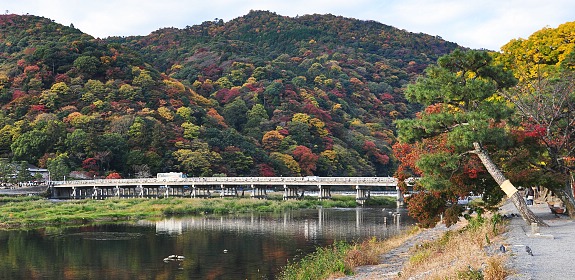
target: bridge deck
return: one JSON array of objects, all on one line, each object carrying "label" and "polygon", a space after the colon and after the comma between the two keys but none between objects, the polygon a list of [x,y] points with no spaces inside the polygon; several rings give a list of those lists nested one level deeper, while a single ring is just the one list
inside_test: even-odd
[{"label": "bridge deck", "polygon": [[320,177],[310,176],[308,177],[205,177],[183,178],[154,178],[132,179],[106,179],[86,180],[64,181],[57,181],[53,182],[55,188],[81,187],[87,186],[94,187],[94,186],[103,187],[107,186],[111,187],[122,186],[163,186],[161,185],[176,186],[205,185],[258,185],[279,186],[290,185],[303,186],[307,185],[318,186],[384,186],[394,187],[397,186],[397,179],[392,177]]},{"label": "bridge deck", "polygon": [[318,199],[327,199],[331,198],[331,187],[353,188],[356,192],[356,200],[361,204],[370,197],[370,189],[374,187],[397,187],[397,179],[390,177],[325,177],[310,176],[306,177],[206,177],[184,178],[155,178],[133,179],[107,179],[64,181],[52,182],[51,197],[65,199],[81,199],[85,198],[102,199],[112,197],[145,197],[150,198],[174,196],[202,197],[207,198],[212,197],[211,189],[221,188],[220,197],[230,196],[238,197],[238,187],[243,188],[253,188],[252,198],[267,198],[266,189],[270,187],[282,186],[284,190],[284,199],[298,199],[303,197],[305,191],[311,188],[319,190]]}]

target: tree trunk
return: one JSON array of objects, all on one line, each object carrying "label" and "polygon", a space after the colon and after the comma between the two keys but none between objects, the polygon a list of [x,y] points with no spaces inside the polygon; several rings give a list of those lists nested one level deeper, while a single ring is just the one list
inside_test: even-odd
[{"label": "tree trunk", "polygon": [[484,151],[478,143],[473,143],[474,147],[473,153],[477,155],[487,170],[498,184],[512,201],[524,220],[529,224],[536,223],[540,226],[548,226],[543,220],[535,215],[527,206],[524,199],[514,186],[510,183],[499,169],[493,162],[485,150]]},{"label": "tree trunk", "polygon": [[571,219],[575,219],[575,203],[573,195],[573,190],[571,185],[571,181],[569,181],[564,188],[560,190],[556,193],[555,194],[563,203]]}]

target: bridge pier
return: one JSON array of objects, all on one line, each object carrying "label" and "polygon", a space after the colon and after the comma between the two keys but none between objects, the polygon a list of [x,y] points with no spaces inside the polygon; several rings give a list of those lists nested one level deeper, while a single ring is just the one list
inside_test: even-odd
[{"label": "bridge pier", "polygon": [[363,206],[364,205],[366,200],[370,198],[370,190],[367,188],[362,186],[356,185],[356,202],[361,205]]},{"label": "bridge pier", "polygon": [[164,197],[166,197],[166,198],[170,196],[169,194],[170,188],[166,185],[164,185]]},{"label": "bridge pier", "polygon": [[266,186],[252,184],[251,186],[252,190],[251,198],[258,199],[266,199],[267,197]]},{"label": "bridge pier", "polygon": [[298,187],[296,186],[292,186],[284,185],[284,191],[283,200],[295,199],[299,199],[301,197],[298,193]]},{"label": "bridge pier", "polygon": [[318,198],[319,200],[330,199],[331,199],[331,186],[326,186],[318,185],[319,189]]},{"label": "bridge pier", "polygon": [[220,197],[238,197],[237,188],[237,186],[233,185],[226,185],[222,184],[220,185],[221,189]]},{"label": "bridge pier", "polygon": [[210,186],[204,186],[202,185],[198,186],[192,185],[191,188],[192,188],[191,195],[192,198],[209,198],[211,197]]}]

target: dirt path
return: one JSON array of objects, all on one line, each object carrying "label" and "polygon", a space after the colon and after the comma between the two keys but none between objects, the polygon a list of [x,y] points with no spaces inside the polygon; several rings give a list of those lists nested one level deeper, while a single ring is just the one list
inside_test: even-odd
[{"label": "dirt path", "polygon": [[341,280],[348,280],[357,279],[366,280],[395,279],[405,263],[406,263],[410,256],[408,253],[410,248],[417,244],[428,240],[432,240],[441,236],[444,232],[448,230],[444,225],[437,225],[435,228],[424,230],[413,236],[401,245],[385,254],[380,257],[380,264],[367,266],[357,267],[355,275],[339,278]]}]

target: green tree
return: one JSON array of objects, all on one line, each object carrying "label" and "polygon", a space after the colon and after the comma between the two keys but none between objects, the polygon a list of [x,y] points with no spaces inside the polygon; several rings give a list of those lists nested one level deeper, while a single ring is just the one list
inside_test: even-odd
[{"label": "green tree", "polygon": [[414,119],[396,121],[400,141],[411,143],[427,143],[427,150],[419,159],[416,164],[422,171],[422,178],[418,183],[429,190],[448,192],[459,187],[456,181],[452,180],[454,173],[462,172],[463,164],[470,161],[470,155],[477,155],[498,185],[502,187],[510,197],[520,212],[527,221],[545,224],[527,208],[523,199],[491,159],[486,149],[493,151],[512,149],[513,143],[508,131],[507,121],[512,113],[506,101],[498,94],[498,90],[515,85],[515,80],[511,73],[493,65],[492,60],[487,52],[457,50],[449,55],[441,57],[435,65],[428,67],[424,76],[418,79],[416,83],[408,86],[406,96],[409,101],[423,104],[427,108]]},{"label": "green tree", "polygon": [[64,180],[71,170],[69,164],[69,159],[67,153],[63,153],[58,155],[54,158],[48,160],[47,163],[47,168],[50,172],[51,180]]},{"label": "green tree", "polygon": [[249,136],[253,137],[255,139],[261,139],[263,136],[263,130],[261,126],[263,122],[268,120],[269,117],[263,105],[261,104],[254,104],[251,109],[247,113],[247,119],[246,124],[244,127],[244,133]]},{"label": "green tree", "polygon": [[97,143],[96,151],[94,151],[95,155],[94,157],[98,160],[105,171],[113,170],[122,171],[126,168],[125,163],[125,156],[128,151],[128,145],[126,140],[121,134],[117,133],[106,133],[97,137],[95,143]]},{"label": "green tree", "polygon": [[244,176],[249,174],[253,167],[254,163],[252,157],[245,155],[239,148],[233,147],[227,147],[225,151],[222,154],[222,158],[226,158],[225,162],[227,166],[227,176]]},{"label": "green tree", "polygon": [[137,69],[139,70],[139,74],[133,79],[133,84],[138,86],[142,88],[143,89],[148,89],[152,87],[155,83],[155,82],[151,75],[149,71],[145,70],[141,70]]},{"label": "green tree", "polygon": [[32,180],[34,178],[28,170],[28,162],[24,161],[21,161],[17,169],[16,180],[18,182],[27,182]]},{"label": "green tree", "polygon": [[225,105],[223,111],[223,117],[227,120],[225,121],[236,129],[241,132],[243,127],[246,122],[246,117],[248,110],[248,108],[244,100],[241,99],[237,99],[232,102]]},{"label": "green tree", "polygon": [[12,163],[11,164],[7,158],[0,158],[0,182],[2,185],[6,184],[10,184],[14,182],[14,180],[13,175],[14,175],[16,171],[14,166]]},{"label": "green tree", "polygon": [[11,149],[15,160],[25,160],[29,162],[36,162],[46,151],[50,143],[49,142],[50,137],[44,132],[36,130],[32,130],[23,134],[17,138],[11,145]]},{"label": "green tree", "polygon": [[221,156],[217,153],[209,150],[208,144],[196,141],[192,145],[191,149],[182,149],[176,150],[173,154],[175,158],[179,163],[179,169],[193,176],[209,176],[213,175],[213,171],[212,166],[221,161]]},{"label": "green tree", "polygon": [[82,159],[91,151],[92,147],[92,139],[93,135],[88,134],[88,133],[81,129],[75,129],[72,133],[68,133],[64,142],[65,150],[69,153],[72,158]]},{"label": "green tree", "polygon": [[97,71],[100,65],[100,61],[98,58],[91,56],[80,56],[75,60],[73,64],[80,72],[84,73],[88,76],[94,75]]}]

